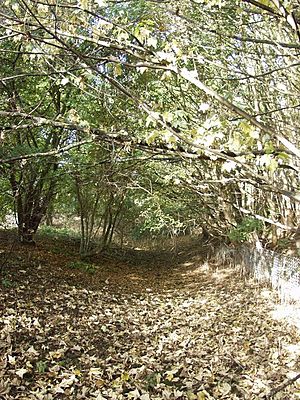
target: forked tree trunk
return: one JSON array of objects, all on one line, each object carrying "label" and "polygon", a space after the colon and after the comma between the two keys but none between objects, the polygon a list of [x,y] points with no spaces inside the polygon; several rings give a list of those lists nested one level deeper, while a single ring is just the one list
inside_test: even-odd
[{"label": "forked tree trunk", "polygon": [[[35,245],[34,237],[38,229],[42,219],[46,214],[48,207],[54,196],[54,192],[56,181],[53,177],[48,178],[48,174],[51,169],[49,168],[44,168],[42,172],[39,174],[34,173],[29,175],[28,181],[23,180],[22,172],[18,180],[15,169],[13,167],[10,172],[10,181],[15,203],[15,212],[17,217],[18,233],[18,238],[21,243]],[[51,165],[52,171],[56,169],[57,165]]]}]

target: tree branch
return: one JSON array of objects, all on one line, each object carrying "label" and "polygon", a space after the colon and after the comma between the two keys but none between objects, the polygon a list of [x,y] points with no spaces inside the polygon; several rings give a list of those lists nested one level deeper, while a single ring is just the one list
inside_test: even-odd
[{"label": "tree branch", "polygon": [[0,159],[0,164],[9,164],[13,163],[17,161],[21,161],[40,157],[44,157],[57,156],[70,150],[87,144],[93,143],[93,139],[88,139],[90,140],[85,140],[71,144],[55,150],[53,150],[46,152],[38,152],[30,154],[22,155],[5,159]]},{"label": "tree branch", "polygon": [[216,100],[222,105],[232,112],[239,115],[244,118],[257,128],[275,138],[281,142],[287,149],[299,158],[300,158],[300,150],[292,143],[285,137],[282,134],[278,133],[272,128],[260,122],[254,117],[233,103],[228,101],[226,98],[220,95],[215,91],[207,86],[197,78],[193,76],[192,71],[188,71],[186,68],[181,70],[174,66],[170,66],[170,68],[173,72],[194,85],[208,95]]},{"label": "tree branch", "polygon": [[265,400],[270,399],[276,394],[283,390],[284,389],[288,386],[296,382],[300,377],[300,373],[293,378],[289,379],[285,382],[277,387],[273,389],[266,395],[264,397]]}]

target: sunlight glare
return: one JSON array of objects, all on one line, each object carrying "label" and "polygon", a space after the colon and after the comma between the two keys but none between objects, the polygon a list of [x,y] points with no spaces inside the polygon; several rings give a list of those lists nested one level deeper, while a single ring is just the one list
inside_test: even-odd
[{"label": "sunlight glare", "polygon": [[285,320],[289,323],[293,325],[299,330],[300,330],[300,307],[290,304],[278,304],[275,308],[271,313],[272,318],[276,320]]}]

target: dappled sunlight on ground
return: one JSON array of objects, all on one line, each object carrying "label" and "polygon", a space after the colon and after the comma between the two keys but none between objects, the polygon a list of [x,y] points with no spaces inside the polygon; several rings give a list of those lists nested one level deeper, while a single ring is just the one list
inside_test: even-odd
[{"label": "dappled sunlight on ground", "polygon": [[204,262],[204,263],[199,265],[197,262],[196,266],[194,262],[186,262],[182,264],[181,265],[181,266],[186,267],[194,266],[194,268],[187,271],[182,272],[181,274],[183,277],[186,276],[191,276],[200,274],[207,273],[210,271],[210,267],[208,262]]},{"label": "dappled sunlight on ground", "polygon": [[291,325],[296,328],[297,328],[300,333],[300,302],[286,302],[280,301],[280,299],[276,297],[276,291],[272,291],[271,289],[266,288],[262,288],[260,292],[260,296],[272,302],[273,306],[272,310],[270,312],[271,317],[276,320],[280,321],[287,325]]},{"label": "dappled sunlight on ground", "polygon": [[[89,274],[67,268],[71,256],[60,255],[40,246],[32,255],[15,253],[7,267],[6,278],[13,286],[1,288],[0,299],[3,305],[0,336],[0,346],[3,350],[2,367],[0,374],[0,398],[7,399],[115,399],[168,400],[261,399],[296,373],[300,368],[299,333],[285,322],[276,320],[276,295],[251,281],[247,282],[233,269],[221,267],[188,253],[177,260],[172,255],[144,251],[130,252],[120,258],[107,254],[94,261],[95,273]],[[281,390],[275,400],[292,400],[300,398],[300,390],[294,382]]]},{"label": "dappled sunlight on ground", "polygon": [[225,269],[219,269],[211,274],[211,277],[217,281],[218,282],[222,282],[223,280],[228,278],[232,276],[232,275],[235,271],[231,268],[227,268]]},{"label": "dappled sunlight on ground", "polygon": [[287,324],[291,324],[296,327],[297,327],[300,333],[300,305],[288,304],[283,303],[279,304],[274,304],[274,310],[272,310],[271,315],[274,319],[281,321]]}]

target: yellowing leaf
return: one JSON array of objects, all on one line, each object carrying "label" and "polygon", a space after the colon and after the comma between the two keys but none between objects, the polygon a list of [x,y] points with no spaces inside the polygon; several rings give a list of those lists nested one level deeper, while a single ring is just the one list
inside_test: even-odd
[{"label": "yellowing leaf", "polygon": [[126,372],[123,372],[121,376],[121,380],[125,382],[129,380],[130,377],[129,373],[125,371]]},{"label": "yellowing leaf", "polygon": [[290,156],[286,153],[282,152],[278,154],[278,158],[284,161],[288,161],[290,158]]},{"label": "yellowing leaf", "polygon": [[197,394],[196,396],[193,392],[189,391],[187,393],[188,400],[197,400]]},{"label": "yellowing leaf", "polygon": [[268,170],[273,173],[274,172],[276,171],[278,167],[278,163],[276,159],[273,158],[270,162],[268,166]]},{"label": "yellowing leaf", "polygon": [[120,64],[115,64],[114,67],[114,75],[117,77],[122,75],[122,68]]},{"label": "yellowing leaf", "polygon": [[174,377],[175,376],[171,373],[169,373],[166,375],[166,379],[169,381],[172,381]]},{"label": "yellowing leaf", "polygon": [[148,144],[152,144],[156,139],[159,135],[159,131],[153,131],[147,136],[146,141]]},{"label": "yellowing leaf", "polygon": [[89,373],[91,375],[101,375],[102,373],[102,369],[100,368],[90,368]]},{"label": "yellowing leaf", "polygon": [[273,1],[269,0],[260,0],[259,3],[268,7],[272,7],[274,5]]},{"label": "yellowing leaf", "polygon": [[63,348],[62,350],[60,350],[49,352],[49,354],[52,359],[59,359],[63,356],[64,352]]},{"label": "yellowing leaf", "polygon": [[89,4],[89,0],[80,0],[80,5],[83,9],[87,9]]},{"label": "yellowing leaf", "polygon": [[167,111],[162,114],[162,115],[165,121],[168,122],[172,122],[174,119],[174,115],[170,112]]},{"label": "yellowing leaf", "polygon": [[47,5],[39,4],[38,3],[37,10],[40,16],[44,16],[48,14],[46,13],[49,13],[49,9],[48,9]]},{"label": "yellowing leaf", "polygon": [[239,127],[241,130],[245,135],[249,135],[249,134],[251,130],[251,126],[248,122],[242,121],[239,125]]},{"label": "yellowing leaf", "polygon": [[82,374],[80,370],[79,369],[75,369],[74,371],[74,375],[77,376],[81,376]]}]

